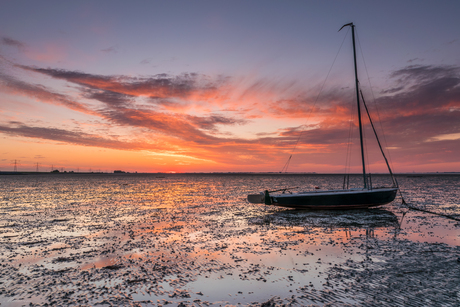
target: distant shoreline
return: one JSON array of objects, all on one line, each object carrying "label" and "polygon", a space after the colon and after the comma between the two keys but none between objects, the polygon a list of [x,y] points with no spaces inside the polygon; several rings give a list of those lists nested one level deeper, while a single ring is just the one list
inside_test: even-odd
[{"label": "distant shoreline", "polygon": [[[162,176],[187,175],[234,175],[249,176],[253,175],[268,176],[306,176],[304,175],[313,176],[342,176],[346,174],[342,173],[324,173],[306,172],[290,173],[268,172],[197,172],[175,173],[164,173],[160,172],[152,173],[130,172],[117,173],[99,172],[14,172],[0,171],[0,175],[45,175],[60,176],[83,175],[100,175],[123,176],[143,175]],[[460,172],[429,172],[427,173],[395,173],[396,176],[418,177],[433,176],[444,176],[449,175],[460,176]],[[386,173],[371,173],[372,176],[390,175]],[[363,176],[359,173],[351,173],[352,176]]]}]

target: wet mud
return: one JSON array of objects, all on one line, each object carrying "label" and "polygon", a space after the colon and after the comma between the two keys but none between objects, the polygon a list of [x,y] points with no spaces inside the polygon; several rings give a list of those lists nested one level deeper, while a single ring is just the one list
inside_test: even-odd
[{"label": "wet mud", "polygon": [[244,198],[250,187],[242,186],[241,181],[230,178],[209,180],[184,178],[146,178],[135,180],[106,178],[91,182],[81,179],[69,182],[19,183],[14,187],[4,185],[0,211],[0,306],[284,306],[460,306],[460,223],[439,217],[412,211],[400,205],[400,200],[377,209],[346,211],[303,211],[248,204]]}]

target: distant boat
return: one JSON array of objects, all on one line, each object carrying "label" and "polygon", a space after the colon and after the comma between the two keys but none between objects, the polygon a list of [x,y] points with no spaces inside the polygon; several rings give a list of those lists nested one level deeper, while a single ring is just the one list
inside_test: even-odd
[{"label": "distant boat", "polygon": [[382,154],[384,158],[392,179],[393,185],[389,187],[372,188],[372,185],[368,181],[368,177],[366,173],[364,154],[360,99],[361,92],[359,86],[356,58],[355,35],[355,26],[352,22],[343,26],[339,31],[345,27],[350,26],[352,30],[353,53],[355,78],[356,96],[358,116],[363,179],[363,187],[354,189],[330,190],[317,190],[295,193],[284,193],[289,189],[285,189],[274,191],[266,191],[259,194],[252,194],[247,196],[250,203],[264,203],[268,205],[273,205],[292,208],[305,209],[356,209],[374,207],[386,204],[393,201],[399,188],[383,150],[366,105],[363,98],[362,101],[369,119]]}]

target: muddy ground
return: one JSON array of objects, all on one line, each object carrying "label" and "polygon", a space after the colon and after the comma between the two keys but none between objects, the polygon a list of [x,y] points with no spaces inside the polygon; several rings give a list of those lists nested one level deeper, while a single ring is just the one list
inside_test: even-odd
[{"label": "muddy ground", "polygon": [[397,202],[378,209],[346,211],[316,212],[290,210],[248,204],[242,196],[230,206],[226,203],[206,203],[187,200],[175,204],[137,198],[134,194],[129,197],[94,199],[68,199],[58,202],[22,203],[5,196],[0,207],[0,306],[271,306],[460,306],[460,222],[420,212],[409,211]]}]

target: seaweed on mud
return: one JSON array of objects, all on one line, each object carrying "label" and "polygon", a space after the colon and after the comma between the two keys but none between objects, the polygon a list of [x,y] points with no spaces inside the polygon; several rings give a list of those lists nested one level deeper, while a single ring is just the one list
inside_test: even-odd
[{"label": "seaweed on mud", "polygon": [[39,240],[35,241],[23,242],[22,245],[28,246],[40,244],[47,243],[49,242],[45,240]]},{"label": "seaweed on mud", "polygon": [[124,267],[123,265],[119,264],[113,264],[115,265],[110,265],[102,267],[101,269],[108,270],[118,270]]},{"label": "seaweed on mud", "polygon": [[70,262],[75,260],[75,257],[58,257],[54,259],[53,258],[52,263],[53,263]]},{"label": "seaweed on mud", "polygon": [[[168,305],[183,306],[233,305],[258,306],[392,306],[459,305],[460,273],[458,238],[458,223],[430,217],[420,212],[404,212],[399,206],[391,204],[380,209],[348,211],[310,211],[288,210],[249,204],[241,200],[244,191],[237,176],[204,181],[179,177],[158,183],[141,177],[113,184],[113,178],[76,180],[68,183],[54,180],[44,182],[39,192],[17,194],[12,199],[19,204],[34,203],[34,211],[22,211],[0,216],[0,223],[4,237],[0,246],[0,303],[13,302],[18,305],[105,306],[113,305],[134,306]],[[9,227],[21,227],[13,232]],[[457,185],[450,185],[454,192]],[[124,183],[122,190],[117,189]]]},{"label": "seaweed on mud", "polygon": [[73,219],[67,218],[57,218],[55,219],[54,219],[48,222],[51,223],[56,223],[67,222]]},{"label": "seaweed on mud", "polygon": [[14,223],[12,224],[6,224],[0,225],[0,228],[12,228],[18,226],[18,224]]}]

